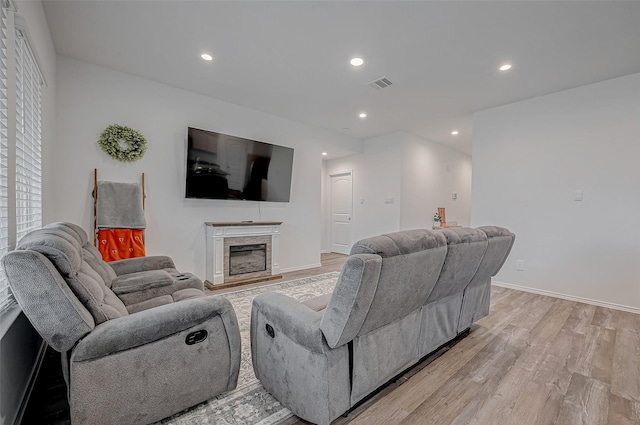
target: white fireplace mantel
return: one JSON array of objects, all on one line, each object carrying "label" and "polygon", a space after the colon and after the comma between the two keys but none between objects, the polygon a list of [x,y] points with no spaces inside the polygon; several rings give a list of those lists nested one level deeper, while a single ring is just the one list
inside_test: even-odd
[{"label": "white fireplace mantel", "polygon": [[205,222],[206,236],[206,280],[213,285],[219,285],[225,283],[225,273],[224,266],[229,267],[225,264],[225,239],[234,238],[241,238],[245,239],[254,236],[271,236],[271,261],[270,268],[271,275],[275,275],[279,274],[280,267],[279,262],[279,248],[280,228],[281,222],[227,222],[223,223],[213,222]]}]

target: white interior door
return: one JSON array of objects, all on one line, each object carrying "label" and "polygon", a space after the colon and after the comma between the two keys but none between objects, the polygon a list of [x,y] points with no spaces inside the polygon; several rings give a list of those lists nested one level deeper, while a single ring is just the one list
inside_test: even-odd
[{"label": "white interior door", "polygon": [[333,175],[331,177],[331,251],[343,254],[348,254],[351,247],[351,227],[352,205],[352,176],[350,172],[345,174]]}]

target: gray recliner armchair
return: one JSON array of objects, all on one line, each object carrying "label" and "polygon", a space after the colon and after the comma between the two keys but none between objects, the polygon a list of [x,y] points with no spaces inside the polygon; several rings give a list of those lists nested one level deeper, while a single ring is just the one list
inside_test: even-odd
[{"label": "gray recliner armchair", "polygon": [[204,295],[202,282],[192,274],[178,272],[169,257],[150,257],[107,263],[102,260],[97,249],[88,243],[87,234],[79,227],[69,223],[56,223],[30,233],[21,240],[15,250],[4,256],[2,260],[12,292],[26,316],[47,343],[61,353],[73,425],[150,424],[236,387],[240,363],[240,336],[236,316],[229,301],[221,297]]}]

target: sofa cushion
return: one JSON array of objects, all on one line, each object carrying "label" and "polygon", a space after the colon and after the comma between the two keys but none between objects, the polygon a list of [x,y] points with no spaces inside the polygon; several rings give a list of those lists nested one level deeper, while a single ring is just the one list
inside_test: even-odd
[{"label": "sofa cushion", "polygon": [[28,250],[15,250],[5,255],[2,260],[6,272],[9,285],[22,310],[37,331],[47,343],[57,351],[64,352],[72,349],[76,342],[92,330],[95,325],[93,317],[74,295],[69,287],[51,262],[42,254]]},{"label": "sofa cushion", "polygon": [[426,301],[434,287],[442,268],[447,249],[446,239],[442,232],[422,229],[417,229],[376,236],[359,241],[352,247],[351,254],[362,253],[378,254],[382,259],[382,264],[379,280],[371,306],[358,334],[363,334],[383,326],[401,318],[413,311],[420,308]]},{"label": "sofa cushion", "polygon": [[440,231],[446,238],[448,247],[444,264],[437,282],[426,303],[430,303],[437,300],[450,296],[456,293],[462,293],[469,283],[475,274],[487,248],[487,237],[485,233],[477,229],[465,228],[456,228],[444,229]]},{"label": "sofa cushion", "polygon": [[112,282],[112,289],[116,295],[126,294],[143,290],[156,288],[171,285],[174,281],[171,275],[167,272],[163,270],[152,270],[154,271],[149,271],[126,274],[115,278]]},{"label": "sofa cushion", "polygon": [[177,302],[189,299],[197,298],[205,296],[204,292],[194,288],[187,288],[185,289],[179,290],[173,293],[172,296],[174,302]]},{"label": "sofa cushion", "polygon": [[381,256],[374,254],[356,254],[350,256],[345,263],[329,302],[321,320],[320,327],[330,348],[336,348],[352,340],[359,331],[370,309],[371,304],[377,289],[382,262]]},{"label": "sofa cushion", "polygon": [[204,292],[194,288],[188,288],[186,289],[178,290],[169,295],[163,295],[146,300],[133,304],[127,306],[127,311],[131,314],[152,308],[185,300],[197,298],[206,296]]},{"label": "sofa cushion", "polygon": [[[150,282],[154,282],[153,276],[163,276],[162,282],[166,282],[166,275],[171,279],[170,284],[162,284],[157,285],[153,283],[146,287],[142,284],[139,289],[135,291],[125,292],[118,292],[118,296],[123,303],[127,306],[135,304],[157,297],[165,295],[171,295],[177,291],[190,288],[198,290],[202,292],[204,288],[202,281],[194,275],[190,273],[183,273],[165,270],[147,271],[122,275],[116,279],[122,279],[128,276],[135,275],[139,276],[141,281],[148,278]],[[114,289],[120,285],[114,281]]]},{"label": "sofa cushion", "polygon": [[16,249],[21,250],[31,250],[42,254],[52,263],[68,284],[75,295],[92,315],[96,325],[107,320],[123,316],[128,314],[124,303],[107,287],[103,278],[84,258],[81,242],[77,235],[55,226],[50,226],[31,232],[21,240]]},{"label": "sofa cushion", "polygon": [[64,278],[65,279],[77,297],[89,311],[94,318],[96,325],[105,321],[127,315],[127,310],[124,304],[105,284],[100,275],[83,260],[80,270],[75,274]]},{"label": "sofa cushion", "polygon": [[64,276],[68,276],[77,273],[81,266],[82,260],[81,249],[81,245],[76,239],[65,232],[59,230],[43,228],[30,233],[21,239],[16,248],[19,250],[31,250],[43,254],[48,260],[52,262],[58,271]]},{"label": "sofa cushion", "polygon": [[134,304],[128,305],[126,308],[129,314],[137,313],[138,312],[159,306],[173,303],[173,298],[169,295],[165,295],[153,298]]},{"label": "sofa cushion", "polygon": [[79,226],[75,224],[66,222],[54,222],[43,227],[49,229],[55,229],[63,231],[67,233],[73,237],[78,241],[81,246],[83,246],[88,243],[88,236],[86,232]]},{"label": "sofa cushion", "polygon": [[515,235],[511,232],[508,229],[496,226],[482,226],[477,229],[481,231],[486,235],[489,242],[487,257],[483,262],[485,262],[490,276],[495,276],[502,267],[508,256],[514,243]]}]

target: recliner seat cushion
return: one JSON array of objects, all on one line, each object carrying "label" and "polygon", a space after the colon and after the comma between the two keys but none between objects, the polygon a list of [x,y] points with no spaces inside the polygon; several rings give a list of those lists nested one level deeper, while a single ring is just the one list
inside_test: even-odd
[{"label": "recliner seat cushion", "polygon": [[[166,295],[172,296],[175,292],[191,288],[203,292],[204,288],[202,281],[197,277],[190,273],[182,273],[175,271],[169,271],[163,270],[146,271],[121,275],[117,277],[113,284],[113,289],[121,301],[127,306],[140,303],[150,299]],[[125,289],[120,285],[129,285],[132,286]],[[137,289],[133,288],[137,285]]]}]

